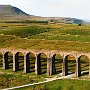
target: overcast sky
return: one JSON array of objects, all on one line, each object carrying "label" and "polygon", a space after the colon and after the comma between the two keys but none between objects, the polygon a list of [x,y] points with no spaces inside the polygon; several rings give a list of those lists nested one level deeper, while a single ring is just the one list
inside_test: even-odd
[{"label": "overcast sky", "polygon": [[41,16],[49,16],[54,17],[52,16],[57,17],[59,17],[57,16],[62,17],[70,17],[83,19],[90,20],[90,0],[0,0],[0,4],[8,4],[19,8],[25,12],[32,15]]}]

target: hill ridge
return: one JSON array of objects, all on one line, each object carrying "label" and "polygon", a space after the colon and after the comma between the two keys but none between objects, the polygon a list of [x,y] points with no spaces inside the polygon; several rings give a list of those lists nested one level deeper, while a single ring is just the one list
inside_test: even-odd
[{"label": "hill ridge", "polygon": [[9,5],[0,5],[0,15],[8,16],[21,15],[23,16],[27,16],[30,15],[26,13],[20,9],[16,7]]}]

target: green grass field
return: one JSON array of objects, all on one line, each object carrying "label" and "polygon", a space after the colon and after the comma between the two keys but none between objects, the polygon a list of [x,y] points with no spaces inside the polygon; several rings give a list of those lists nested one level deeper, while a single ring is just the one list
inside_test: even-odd
[{"label": "green grass field", "polygon": [[22,74],[18,73],[20,74],[12,73],[14,74],[2,74],[4,73],[0,74],[0,89],[5,88],[15,87],[15,86],[28,84],[31,83],[35,83],[40,82],[44,80],[44,76],[37,76],[33,75],[35,76],[28,74],[29,75]]},{"label": "green grass field", "polygon": [[64,80],[58,80],[51,82],[46,83],[44,84],[36,85],[29,87],[22,88],[20,89],[15,89],[18,90],[90,90],[90,81],[86,81],[85,79],[85,81],[81,80],[71,80],[68,79]]},{"label": "green grass field", "polygon": [[[30,86],[22,88],[16,89],[13,90],[82,90],[80,89],[85,90],[89,90],[90,88],[90,81],[88,80],[77,80],[65,79],[61,79],[63,80],[58,80],[42,84],[38,85]],[[27,75],[29,76],[24,75],[20,75],[16,74],[18,75],[8,74],[4,74],[0,75],[0,89],[14,87],[20,85],[24,85],[30,83],[35,83],[40,82],[44,80],[44,77],[38,76],[31,76]]]},{"label": "green grass field", "polygon": [[14,49],[18,48],[29,49],[31,48],[36,49],[40,49],[61,50],[67,51],[67,50],[84,51],[90,51],[90,26],[84,26],[86,25],[81,26],[68,24],[37,24],[29,23],[31,24],[25,23],[27,24],[19,23],[1,23],[0,26],[0,48],[7,48],[5,47],[12,48],[16,48]]},{"label": "green grass field", "polygon": [[[43,24],[37,23],[7,23],[3,22],[5,23],[0,23],[0,48],[4,48],[17,49],[21,48],[22,49],[35,49],[39,50],[41,49],[54,50],[73,51],[77,51],[90,52],[90,26],[88,25],[89,26],[84,25],[80,26],[73,24],[53,24],[41,23]],[[42,74],[38,76],[35,75],[35,59],[34,55],[30,55],[32,56],[30,60],[31,65],[30,66],[31,73],[25,74],[23,72],[23,55],[21,54],[19,54],[19,71],[15,72],[12,71],[12,55],[13,54],[9,53],[9,69],[5,70],[2,69],[2,56],[0,53],[0,88],[4,88],[22,85],[25,84],[32,83],[40,81],[42,81],[47,77],[46,74],[46,56],[42,54],[41,57],[42,58],[41,63]],[[89,90],[89,86],[88,86],[90,82],[88,81],[67,80],[66,80],[59,80],[61,81],[57,81],[44,84],[38,86],[28,87],[20,90],[81,90]],[[75,62],[75,58],[71,56],[69,56],[68,59],[68,73],[75,72],[75,67],[76,69]],[[56,75],[61,72],[62,68],[62,59],[60,56],[56,55],[55,63],[56,71]],[[87,70],[89,69],[88,64],[88,58],[84,56],[82,56],[81,59],[81,69],[82,71]],[[15,82],[19,81],[18,82],[18,83]],[[85,76],[84,78],[86,78]],[[87,89],[86,88],[87,86]]]}]

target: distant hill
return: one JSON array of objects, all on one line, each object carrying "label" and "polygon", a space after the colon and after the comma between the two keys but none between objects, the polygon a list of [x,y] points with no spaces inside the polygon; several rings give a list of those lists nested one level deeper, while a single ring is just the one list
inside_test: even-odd
[{"label": "distant hill", "polygon": [[0,19],[1,23],[3,21],[23,21],[27,20],[40,21],[48,21],[50,23],[60,23],[73,24],[71,23],[79,24],[86,23],[84,21],[80,19],[72,18],[58,17],[42,17],[30,15],[24,12],[18,8],[10,5],[0,5]]},{"label": "distant hill", "polygon": [[0,15],[9,16],[17,15],[21,15],[26,16],[24,15],[28,16],[28,14],[27,14],[21,10],[16,7],[14,7],[10,5],[0,5]]},{"label": "distant hill", "polygon": [[84,21],[80,19],[72,18],[60,17],[53,17],[49,18],[49,20],[52,24],[53,22],[60,23],[73,24],[73,23],[78,24],[82,24]]}]

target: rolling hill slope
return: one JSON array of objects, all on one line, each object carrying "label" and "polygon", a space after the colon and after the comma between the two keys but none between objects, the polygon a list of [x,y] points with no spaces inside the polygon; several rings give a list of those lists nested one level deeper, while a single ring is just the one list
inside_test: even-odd
[{"label": "rolling hill slope", "polygon": [[51,23],[70,23],[71,24],[72,23],[79,24],[84,22],[85,23],[84,21],[80,19],[72,18],[58,17],[43,17],[30,15],[24,12],[18,8],[10,5],[0,5],[0,21],[18,21],[16,20],[21,21],[29,20],[33,20],[36,21],[34,20],[41,21],[47,21]]}]

